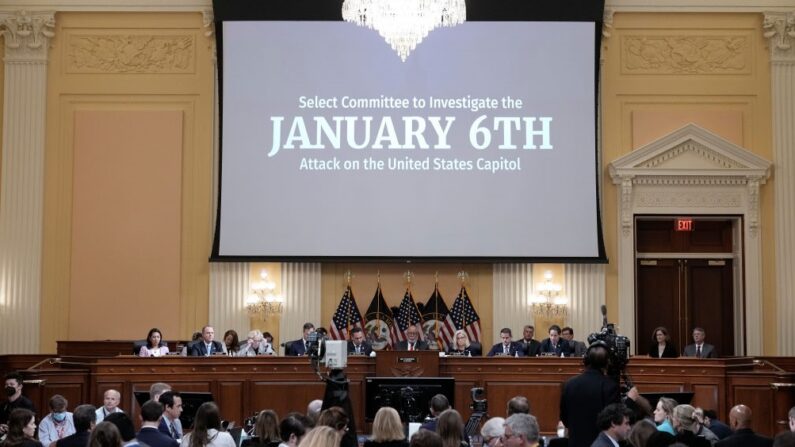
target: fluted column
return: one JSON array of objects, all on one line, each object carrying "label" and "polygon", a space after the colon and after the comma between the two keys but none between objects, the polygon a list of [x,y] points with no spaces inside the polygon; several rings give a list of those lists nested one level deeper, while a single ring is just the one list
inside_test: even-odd
[{"label": "fluted column", "polygon": [[46,105],[46,84],[49,40],[53,37],[54,13],[50,12],[18,13],[0,13],[0,32],[4,35],[5,49],[4,68],[5,72],[3,116],[2,169],[0,176],[0,353],[36,353],[39,349],[39,320],[42,246],[44,145]]},{"label": "fluted column", "polygon": [[493,269],[493,340],[499,340],[499,332],[502,327],[511,327],[515,339],[521,338],[523,325],[535,323],[528,306],[528,299],[533,290],[532,281],[532,264],[494,264]]},{"label": "fluted column", "polygon": [[243,338],[249,329],[249,317],[245,308],[245,299],[249,291],[249,263],[210,263],[209,319],[209,323],[213,324],[220,337],[226,329],[235,329]]},{"label": "fluted column", "polygon": [[599,330],[602,325],[600,306],[605,303],[605,264],[565,264],[565,271],[564,290],[570,300],[569,322],[571,326],[575,331],[575,340],[584,341],[589,334]]},{"label": "fluted column", "polygon": [[795,134],[795,45],[795,10],[788,13],[766,13],[764,20],[764,35],[769,41],[771,64],[773,135],[775,174],[775,239],[777,307],[776,312],[778,320],[778,355],[795,355],[795,328],[792,323],[792,317],[795,313],[795,234],[795,206]]},{"label": "fluted column", "polygon": [[[305,322],[312,322],[316,327],[320,324],[321,290],[321,263],[281,263],[281,269],[282,275],[281,279],[284,298],[284,309],[280,321],[280,336],[282,343],[302,337],[302,327]],[[284,349],[280,347],[280,355],[284,353]]]}]

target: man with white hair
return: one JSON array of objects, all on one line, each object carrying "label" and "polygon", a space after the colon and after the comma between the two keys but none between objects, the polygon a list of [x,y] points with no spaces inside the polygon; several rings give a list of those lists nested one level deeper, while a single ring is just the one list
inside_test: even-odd
[{"label": "man with white hair", "polygon": [[121,396],[119,392],[113,389],[107,389],[103,396],[103,406],[96,410],[96,422],[97,424],[101,422],[110,414],[120,412],[124,412],[119,407]]},{"label": "man with white hair", "polygon": [[500,417],[494,417],[485,422],[481,430],[481,435],[483,439],[483,447],[502,447],[500,440],[504,433],[504,429],[505,419]]},{"label": "man with white hair", "polygon": [[257,330],[253,330],[248,333],[246,342],[241,345],[237,355],[242,357],[264,355],[274,355],[274,351],[269,343],[265,340],[261,331]]},{"label": "man with white hair", "polygon": [[512,415],[505,420],[504,427],[504,432],[501,441],[504,447],[532,447],[538,445],[539,437],[539,427],[536,418],[528,414],[518,413]]}]

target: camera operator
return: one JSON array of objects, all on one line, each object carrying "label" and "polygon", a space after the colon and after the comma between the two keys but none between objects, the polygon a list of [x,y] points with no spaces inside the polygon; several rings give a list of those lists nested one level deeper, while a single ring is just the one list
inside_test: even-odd
[{"label": "camera operator", "polygon": [[586,369],[583,373],[570,379],[565,383],[560,403],[560,419],[569,430],[569,447],[589,447],[597,437],[599,433],[599,429],[596,424],[598,414],[609,404],[619,402],[619,383],[607,376],[608,358],[608,350],[604,342],[596,341],[588,348],[584,361]]}]

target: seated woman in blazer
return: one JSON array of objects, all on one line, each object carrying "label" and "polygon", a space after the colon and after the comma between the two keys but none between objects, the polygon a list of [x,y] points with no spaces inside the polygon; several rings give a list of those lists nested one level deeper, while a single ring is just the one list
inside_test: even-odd
[{"label": "seated woman in blazer", "polygon": [[671,341],[668,331],[665,327],[658,327],[653,331],[652,342],[649,349],[649,357],[656,358],[675,358],[679,356],[676,348]]},{"label": "seated woman in blazer", "polygon": [[482,348],[480,344],[475,342],[470,342],[469,338],[465,330],[459,329],[454,334],[453,345],[447,350],[446,355],[459,356],[482,356]]}]

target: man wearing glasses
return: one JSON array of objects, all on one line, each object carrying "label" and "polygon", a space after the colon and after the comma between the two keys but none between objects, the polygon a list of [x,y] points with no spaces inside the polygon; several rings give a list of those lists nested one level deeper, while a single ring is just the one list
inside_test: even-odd
[{"label": "man wearing glasses", "polygon": [[504,425],[504,432],[501,441],[504,447],[534,447],[538,446],[539,436],[539,427],[536,419],[533,415],[517,413],[506,419]]}]

